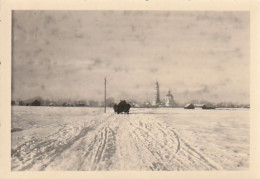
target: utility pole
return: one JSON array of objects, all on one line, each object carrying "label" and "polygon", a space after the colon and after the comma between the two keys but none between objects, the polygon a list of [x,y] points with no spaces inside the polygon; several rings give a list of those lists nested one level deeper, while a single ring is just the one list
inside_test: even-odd
[{"label": "utility pole", "polygon": [[104,113],[106,113],[106,77],[104,80]]}]

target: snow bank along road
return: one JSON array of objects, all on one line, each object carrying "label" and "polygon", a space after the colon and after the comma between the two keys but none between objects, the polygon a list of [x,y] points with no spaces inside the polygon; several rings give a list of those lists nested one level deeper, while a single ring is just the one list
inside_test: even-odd
[{"label": "snow bank along road", "polygon": [[[212,160],[203,153],[190,144],[183,136],[178,133],[178,130],[157,119],[155,115],[134,113],[127,115],[120,115],[105,113],[107,114],[91,115],[91,119],[72,122],[72,121],[60,124],[51,132],[43,137],[35,137],[25,140],[20,141],[16,146],[12,147],[12,170],[106,170],[222,170],[221,166]],[[51,126],[46,127],[51,129]],[[14,132],[18,135],[19,132]]]}]

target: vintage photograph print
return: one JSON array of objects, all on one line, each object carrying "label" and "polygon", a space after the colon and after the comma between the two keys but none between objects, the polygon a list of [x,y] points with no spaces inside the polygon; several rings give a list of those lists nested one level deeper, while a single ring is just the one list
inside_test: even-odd
[{"label": "vintage photograph print", "polygon": [[250,13],[246,11],[133,11],[72,10],[68,11],[48,10],[13,10],[12,15],[12,61],[11,142],[11,171],[127,171],[168,171],[249,170],[250,144]]}]

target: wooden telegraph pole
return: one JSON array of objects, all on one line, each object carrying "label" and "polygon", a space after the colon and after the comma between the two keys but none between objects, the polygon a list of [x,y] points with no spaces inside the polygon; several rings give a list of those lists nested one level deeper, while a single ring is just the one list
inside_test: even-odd
[{"label": "wooden telegraph pole", "polygon": [[106,113],[106,77],[104,80],[104,113]]}]

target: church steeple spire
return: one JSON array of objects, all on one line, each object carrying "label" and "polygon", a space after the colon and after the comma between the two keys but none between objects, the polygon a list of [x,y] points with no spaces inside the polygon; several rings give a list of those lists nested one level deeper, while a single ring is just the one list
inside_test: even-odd
[{"label": "church steeple spire", "polygon": [[158,81],[156,81],[155,86],[155,91],[153,105],[156,106],[160,104],[160,92],[159,85]]}]

